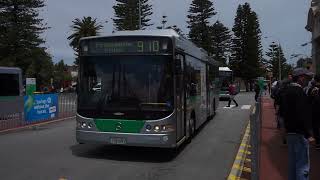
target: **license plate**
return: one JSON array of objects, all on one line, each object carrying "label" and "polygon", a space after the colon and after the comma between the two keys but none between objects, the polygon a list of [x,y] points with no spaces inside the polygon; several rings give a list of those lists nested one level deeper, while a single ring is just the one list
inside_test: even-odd
[{"label": "license plate", "polygon": [[126,139],[124,138],[110,138],[110,143],[113,144],[121,145],[126,144]]}]

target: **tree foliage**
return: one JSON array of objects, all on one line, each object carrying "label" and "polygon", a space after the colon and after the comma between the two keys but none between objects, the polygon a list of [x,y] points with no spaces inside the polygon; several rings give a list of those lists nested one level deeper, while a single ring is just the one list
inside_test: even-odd
[{"label": "tree foliage", "polygon": [[[39,66],[42,63],[41,59],[43,59],[43,63],[46,63],[46,61],[51,61],[50,56],[46,53],[44,48],[40,47],[44,42],[44,41],[41,35],[47,28],[45,24],[43,24],[43,19],[39,17],[39,9],[45,6],[44,0],[2,0],[0,3],[0,66],[15,66],[19,67],[23,70],[24,74],[35,66]],[[34,65],[34,60],[39,60],[40,63]]]},{"label": "tree foliage", "polygon": [[[113,18],[114,25],[118,31],[125,30],[138,30],[139,28],[139,18],[140,16],[141,18],[141,29],[146,29],[144,28],[153,25],[150,21],[150,17],[153,13],[152,11],[152,7],[149,3],[149,0],[116,0],[116,5],[112,6],[115,12],[115,18]],[[139,15],[139,3],[140,1],[141,13],[139,17]]]},{"label": "tree foliage", "polygon": [[71,81],[72,79],[70,72],[68,72],[68,67],[64,62],[64,60],[60,60],[57,64],[54,65],[54,87],[60,89],[63,85],[64,81]]},{"label": "tree foliage", "polygon": [[220,21],[218,21],[210,27],[210,31],[211,35],[210,37],[212,40],[212,47],[209,49],[212,49],[212,55],[214,59],[220,62],[224,65],[227,65],[227,61],[230,50],[231,39],[231,35],[229,29],[223,25]]},{"label": "tree foliage", "polygon": [[99,35],[100,32],[99,31],[104,27],[99,23],[98,23],[96,18],[93,18],[89,16],[88,17],[84,17],[81,19],[77,18],[74,20],[72,22],[71,28],[73,32],[72,33],[67,39],[70,41],[69,45],[74,49],[76,57],[76,61],[73,63],[78,64],[79,58],[79,42],[82,37],[95,36]]},{"label": "tree foliage", "polygon": [[267,59],[267,66],[270,71],[271,72],[272,72],[274,78],[278,78],[279,76],[279,62],[280,60],[281,76],[281,77],[285,77],[290,72],[291,66],[287,64],[287,61],[284,55],[283,49],[282,49],[281,45],[276,44],[272,43],[273,44],[270,44],[268,51],[266,54],[269,59]]},{"label": "tree foliage", "polygon": [[187,17],[188,19],[187,24],[188,22],[188,28],[190,29],[189,33],[189,37],[197,46],[201,47],[209,52],[210,52],[211,43],[210,36],[210,21],[209,23],[210,18],[216,14],[215,10],[211,1],[207,0],[193,0],[190,6]]},{"label": "tree foliage", "polygon": [[26,76],[29,77],[36,78],[37,83],[37,89],[39,90],[40,86],[48,86],[50,85],[50,81],[53,76],[54,69],[53,68],[53,63],[50,56],[41,48],[36,48],[32,50],[32,53],[35,55],[30,59],[28,59],[28,62],[31,62],[26,72]]},{"label": "tree foliage", "polygon": [[231,68],[234,70],[236,76],[240,77],[246,80],[250,80],[257,77],[263,73],[261,67],[262,63],[261,34],[260,26],[257,14],[251,10],[249,3],[245,3],[244,5],[239,5],[237,11],[233,28],[234,35],[232,39],[232,55],[230,61]]}]

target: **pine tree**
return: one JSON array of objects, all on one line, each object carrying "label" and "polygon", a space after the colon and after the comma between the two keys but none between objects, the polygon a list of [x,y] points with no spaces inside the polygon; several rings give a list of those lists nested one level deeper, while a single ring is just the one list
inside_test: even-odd
[{"label": "pine tree", "polygon": [[261,32],[259,21],[256,13],[251,10],[249,3],[245,3],[244,5],[239,5],[235,19],[235,22],[233,28],[234,36],[232,39],[232,57],[230,61],[230,64],[235,73],[235,75],[242,78],[247,81],[251,80],[257,77],[262,74],[262,68],[261,70],[262,60]]},{"label": "pine tree", "polygon": [[27,69],[25,73],[26,77],[29,77],[36,78],[37,83],[37,88],[39,91],[41,86],[47,86],[47,88],[50,84],[50,80],[54,75],[53,63],[49,54],[43,49],[39,48],[36,48],[32,50],[32,58],[31,58],[26,61],[30,62],[30,64]]},{"label": "pine tree", "polygon": [[149,4],[149,0],[116,0],[116,5],[112,6],[115,12],[115,18],[113,18],[114,25],[116,28],[116,30],[138,30],[139,28],[139,3],[140,1],[141,13],[141,29],[145,29],[145,27],[151,26],[150,20],[152,19],[148,18],[153,14],[152,10],[152,6]]},{"label": "pine tree", "polygon": [[272,43],[269,47],[268,51],[266,54],[269,58],[267,61],[268,68],[272,73],[274,78],[278,78],[279,76],[279,59],[280,61],[281,73],[281,77],[285,77],[286,76],[286,72],[288,72],[290,71],[290,67],[289,66],[286,62],[287,61],[284,55],[281,45],[279,45]]},{"label": "pine tree", "polygon": [[43,23],[43,19],[39,17],[39,9],[45,7],[44,0],[4,0],[0,2],[0,65],[5,66],[15,66],[20,67],[25,74],[29,66],[33,63],[32,59],[39,59],[39,57],[51,60],[50,56],[45,52],[45,48],[39,47],[45,42],[41,36],[41,35],[47,28]]},{"label": "pine tree", "polygon": [[190,6],[189,11],[188,10],[189,14],[187,17],[188,19],[187,24],[188,22],[188,28],[190,29],[189,34],[189,38],[198,46],[208,51],[210,50],[211,44],[210,35],[209,19],[216,14],[215,10],[211,1],[207,0],[193,0]]},{"label": "pine tree", "polygon": [[76,59],[74,63],[75,64],[77,65],[79,60],[79,42],[82,37],[95,36],[99,35],[100,32],[99,31],[104,27],[99,23],[98,23],[96,18],[93,18],[89,16],[88,17],[84,17],[81,19],[77,18],[71,22],[74,24],[71,27],[71,28],[73,32],[67,39],[71,41],[70,42],[69,45],[74,49],[76,57]]},{"label": "pine tree", "polygon": [[223,25],[220,21],[217,21],[216,23],[212,25],[210,31],[211,35],[210,37],[212,40],[212,48],[211,46],[212,51],[212,55],[214,59],[220,62],[224,65],[227,65],[227,57],[230,51],[231,37],[231,35],[229,29]]}]

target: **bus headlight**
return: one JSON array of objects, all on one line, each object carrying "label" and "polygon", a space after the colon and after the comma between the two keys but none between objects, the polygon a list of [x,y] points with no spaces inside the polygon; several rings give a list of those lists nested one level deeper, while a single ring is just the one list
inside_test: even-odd
[{"label": "bus headlight", "polygon": [[160,128],[160,126],[156,125],[154,128],[155,133],[156,132],[159,132]]},{"label": "bus headlight", "polygon": [[90,121],[87,126],[89,129],[93,128],[93,125]]},{"label": "bus headlight", "polygon": [[83,122],[82,121],[81,128],[87,128],[87,123]]}]

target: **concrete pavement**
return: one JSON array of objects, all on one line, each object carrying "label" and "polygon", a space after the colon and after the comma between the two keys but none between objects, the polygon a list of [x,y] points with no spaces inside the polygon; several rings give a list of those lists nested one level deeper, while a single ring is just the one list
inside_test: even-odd
[{"label": "concrete pavement", "polygon": [[[275,117],[275,112],[272,99],[268,97],[264,97],[262,101],[262,120],[261,135],[260,174],[260,180],[288,180],[288,155],[287,146],[282,144],[282,137],[280,132],[277,128],[277,125]],[[315,150],[311,144],[310,149],[310,159],[311,163],[310,180],[320,180],[320,172],[318,169],[320,165],[320,152]]]},{"label": "concrete pavement", "polygon": [[159,179],[164,180],[168,179],[183,180],[205,180],[209,179],[220,180],[226,179],[229,174],[233,162],[238,150],[239,145],[249,119],[250,109],[246,106],[241,105],[254,105],[253,93],[241,93],[236,97],[240,107],[228,109],[222,107],[226,106],[227,102],[221,102],[217,115],[203,127],[191,143],[183,147],[178,155],[174,157],[170,156],[167,152],[160,149],[149,148],[123,147],[96,145],[78,145],[75,140],[75,121],[71,120],[43,126],[36,130],[29,130],[8,134],[0,135],[0,179],[7,180],[58,180],[58,178],[72,180],[99,180],[103,179],[114,180],[139,180],[150,179],[155,180]]}]

